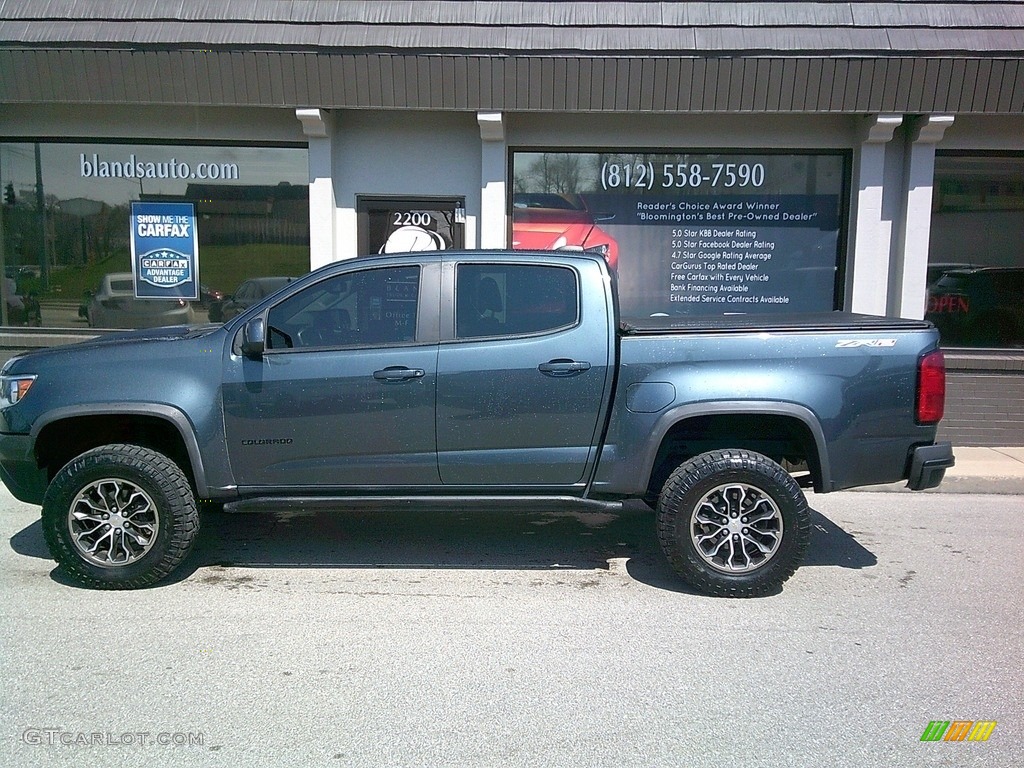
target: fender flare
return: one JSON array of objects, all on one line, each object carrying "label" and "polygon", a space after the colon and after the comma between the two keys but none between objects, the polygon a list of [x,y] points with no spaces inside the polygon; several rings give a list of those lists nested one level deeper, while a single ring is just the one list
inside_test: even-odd
[{"label": "fender flare", "polygon": [[809,431],[813,440],[821,477],[822,491],[830,490],[832,482],[830,464],[824,432],[815,414],[807,407],[793,403],[764,401],[742,401],[719,401],[685,404],[667,410],[660,416],[651,429],[651,438],[642,465],[643,477],[651,478],[658,452],[666,435],[678,423],[697,417],[727,415],[780,416],[794,419],[802,423]]},{"label": "fender flare", "polygon": [[173,406],[165,404],[136,402],[124,403],[94,403],[57,408],[46,413],[34,422],[29,433],[34,445],[41,431],[51,424],[68,419],[89,416],[115,415],[120,416],[130,415],[151,417],[161,419],[173,425],[182,439],[185,446],[196,486],[197,495],[201,498],[208,496],[208,489],[202,457],[193,425],[183,411]]}]

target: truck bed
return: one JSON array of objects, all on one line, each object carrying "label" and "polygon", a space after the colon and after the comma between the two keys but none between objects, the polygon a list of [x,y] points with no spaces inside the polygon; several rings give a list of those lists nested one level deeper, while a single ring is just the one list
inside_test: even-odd
[{"label": "truck bed", "polygon": [[661,316],[620,318],[619,330],[622,335],[633,336],[696,333],[709,333],[790,332],[797,331],[806,333],[825,332],[855,332],[924,330],[933,326],[929,321],[881,317],[838,311],[837,312],[769,315],[750,315],[744,314],[689,316]]}]

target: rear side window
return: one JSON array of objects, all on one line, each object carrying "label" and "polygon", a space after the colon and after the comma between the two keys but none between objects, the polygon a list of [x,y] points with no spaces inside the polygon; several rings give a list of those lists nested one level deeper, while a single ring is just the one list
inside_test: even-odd
[{"label": "rear side window", "polygon": [[565,267],[530,265],[464,265],[457,266],[456,285],[456,338],[463,339],[541,333],[574,326],[579,320],[578,280],[574,271]]}]

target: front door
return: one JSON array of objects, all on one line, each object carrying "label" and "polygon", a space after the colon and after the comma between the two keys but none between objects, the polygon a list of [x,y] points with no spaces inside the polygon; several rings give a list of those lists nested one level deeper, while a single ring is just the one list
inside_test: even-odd
[{"label": "front door", "polygon": [[289,488],[427,486],[438,484],[434,412],[437,350],[436,339],[424,338],[419,308],[424,290],[438,291],[438,266],[410,264],[355,270],[330,276],[282,299],[267,312],[267,350],[260,360],[237,358],[223,390],[229,456],[238,486]]}]

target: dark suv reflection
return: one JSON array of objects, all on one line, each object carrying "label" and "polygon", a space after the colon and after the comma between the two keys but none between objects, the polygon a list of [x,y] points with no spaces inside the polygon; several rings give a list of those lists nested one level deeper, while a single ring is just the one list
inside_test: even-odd
[{"label": "dark suv reflection", "polygon": [[280,276],[254,278],[247,280],[240,285],[234,294],[220,301],[215,301],[210,304],[209,311],[209,318],[211,322],[224,322],[238,315],[254,304],[270,294],[278,290],[296,278]]},{"label": "dark suv reflection", "polygon": [[942,343],[949,346],[1024,347],[1024,268],[978,268],[947,271],[934,285],[929,292],[926,318],[934,323],[940,331]]}]

